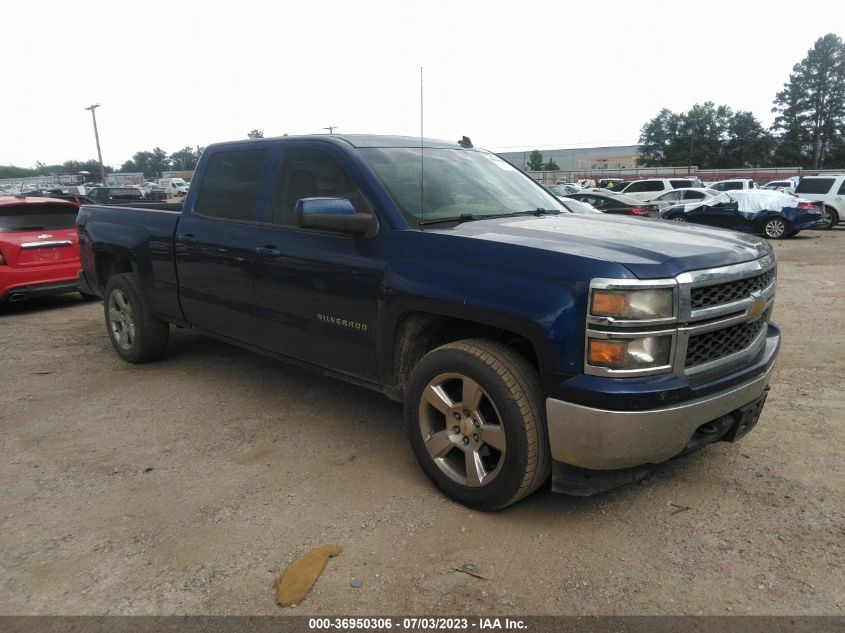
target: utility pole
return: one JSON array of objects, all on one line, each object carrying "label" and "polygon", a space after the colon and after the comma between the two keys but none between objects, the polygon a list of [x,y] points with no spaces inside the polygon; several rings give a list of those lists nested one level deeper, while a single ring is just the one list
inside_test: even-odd
[{"label": "utility pole", "polygon": [[333,134],[333,130],[336,129],[337,126],[329,126],[327,127],[321,128],[329,131],[330,135]]},{"label": "utility pole", "polygon": [[690,130],[690,141],[688,159],[688,174],[691,174],[691,164],[693,147],[693,143],[694,135],[693,130]]},{"label": "utility pole", "polygon": [[100,107],[100,104],[96,103],[84,109],[91,111],[95,135],[95,138],[98,155],[98,159],[100,164],[101,182],[103,186],[107,186],[105,171],[100,146],[95,111],[96,108]]}]

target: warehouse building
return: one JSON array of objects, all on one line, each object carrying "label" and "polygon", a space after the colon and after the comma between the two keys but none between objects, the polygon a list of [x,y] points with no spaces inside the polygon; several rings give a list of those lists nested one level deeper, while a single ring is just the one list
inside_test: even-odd
[{"label": "warehouse building", "polygon": [[[634,168],[639,154],[639,145],[628,145],[624,146],[562,148],[557,149],[537,148],[542,154],[544,163],[553,159],[561,171],[585,171],[603,169],[609,169],[613,170]],[[498,155],[522,169],[527,170],[527,165],[532,149],[517,151],[498,152]]]}]

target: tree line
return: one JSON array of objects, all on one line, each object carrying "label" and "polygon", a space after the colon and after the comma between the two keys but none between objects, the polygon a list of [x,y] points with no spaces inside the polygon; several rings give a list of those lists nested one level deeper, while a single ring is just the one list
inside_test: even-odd
[{"label": "tree line", "polygon": [[830,33],[818,39],[802,61],[794,65],[788,81],[774,97],[772,111],[776,115],[772,126],[766,130],[751,112],[733,110],[727,105],[716,105],[710,101],[695,105],[687,112],[677,113],[665,108],[643,126],[639,139],[641,146],[639,163],[644,166],[696,165],[708,169],[778,166],[797,166],[813,169],[845,167],[845,42],[837,35]]},{"label": "tree line", "polygon": [[[144,176],[150,179],[157,178],[165,171],[194,170],[204,148],[198,145],[196,148],[186,147],[169,154],[159,147],[148,150],[136,152],[131,159],[124,162],[118,171],[108,165],[104,165],[106,173],[125,172],[143,172]],[[74,174],[84,171],[90,172],[95,179],[99,180],[100,168],[99,162],[95,159],[84,161],[69,160],[59,164],[45,164],[39,161],[34,168],[17,167],[13,165],[5,166],[0,166],[0,178],[23,178],[27,177],[66,174]]]}]

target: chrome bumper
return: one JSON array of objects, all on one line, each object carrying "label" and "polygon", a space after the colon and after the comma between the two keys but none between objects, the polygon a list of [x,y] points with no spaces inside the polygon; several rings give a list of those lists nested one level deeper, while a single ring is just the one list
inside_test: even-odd
[{"label": "chrome bumper", "polygon": [[698,427],[727,414],[760,398],[768,383],[774,365],[770,365],[765,373],[744,384],[722,392],[672,407],[641,411],[614,411],[590,408],[550,398],[546,400],[547,421],[552,460],[586,469],[611,470],[662,462],[679,454],[690,440]]}]

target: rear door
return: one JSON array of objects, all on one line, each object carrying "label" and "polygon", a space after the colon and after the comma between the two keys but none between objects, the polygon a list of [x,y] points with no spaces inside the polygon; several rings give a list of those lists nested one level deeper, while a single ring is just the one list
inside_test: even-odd
[{"label": "rear door", "polygon": [[22,202],[0,205],[0,251],[6,264],[12,269],[31,269],[44,266],[62,264],[71,264],[79,261],[78,239],[75,225],[78,208],[74,204],[57,201]]},{"label": "rear door", "polygon": [[210,154],[205,165],[198,195],[191,208],[184,211],[178,225],[175,238],[177,270],[181,305],[187,320],[197,328],[247,343],[260,344],[253,294],[253,268],[256,256],[256,247],[264,242],[262,225],[258,223],[259,215],[269,202],[271,194],[272,152],[269,144],[241,149],[220,148]]}]

